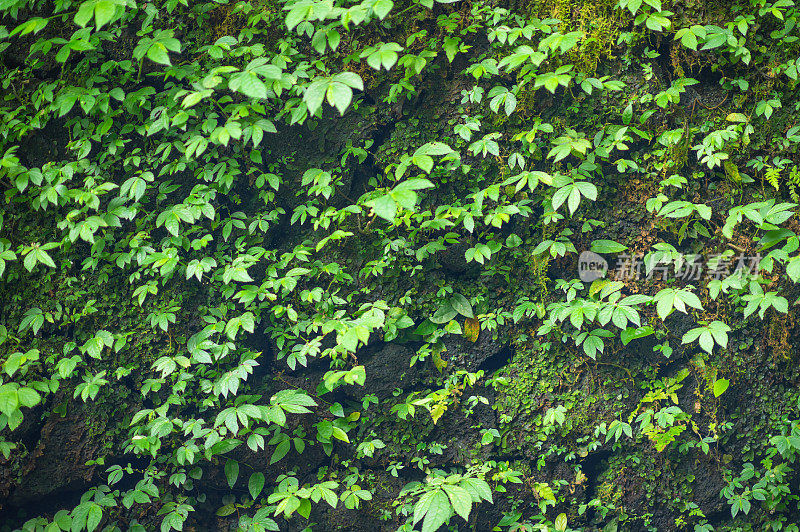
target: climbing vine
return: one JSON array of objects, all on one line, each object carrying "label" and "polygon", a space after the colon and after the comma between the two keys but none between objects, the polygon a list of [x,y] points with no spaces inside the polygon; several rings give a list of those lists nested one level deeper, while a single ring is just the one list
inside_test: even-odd
[{"label": "climbing vine", "polygon": [[[0,0],[0,115],[0,295],[0,448],[5,496],[23,484],[45,449],[35,443],[58,423],[80,423],[95,446],[84,455],[82,496],[34,508],[15,495],[1,508],[10,527],[26,530],[184,530],[224,519],[240,530],[360,529],[345,516],[367,515],[370,529],[438,531],[442,526],[475,530],[728,530],[751,529],[797,530],[797,370],[789,369],[800,258],[795,211],[798,206],[797,8],[792,0],[750,0],[723,7],[656,0],[544,2],[523,6],[487,0],[314,0],[214,2],[106,0]],[[669,463],[713,463],[715,502],[692,498],[695,469],[687,466],[663,483]],[[751,411],[743,410],[763,393],[756,381],[781,392]],[[646,486],[646,504],[631,504],[632,483]]]}]

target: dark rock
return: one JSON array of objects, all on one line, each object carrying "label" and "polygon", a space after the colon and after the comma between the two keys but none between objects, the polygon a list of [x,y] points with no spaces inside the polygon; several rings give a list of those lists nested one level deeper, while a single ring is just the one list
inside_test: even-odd
[{"label": "dark rock", "polygon": [[467,263],[465,256],[465,252],[472,246],[467,242],[460,242],[450,246],[439,252],[436,256],[439,265],[446,270],[451,273],[459,275],[476,275],[480,270],[479,265],[475,262]]},{"label": "dark rock", "polygon": [[472,372],[482,369],[489,375],[506,364],[513,357],[513,348],[485,333],[481,333],[474,344],[462,336],[449,336],[444,341],[447,350],[443,357],[452,361],[457,366]]},{"label": "dark rock", "polygon": [[85,465],[88,460],[95,459],[101,455],[99,442],[90,435],[85,418],[77,411],[65,419],[53,414],[43,426],[38,442],[22,466],[21,477],[9,500],[12,505],[20,506],[35,500],[61,493],[83,489],[89,486],[95,471],[95,466]]},{"label": "dark rock", "polygon": [[366,385],[352,387],[348,390],[356,399],[361,400],[366,394],[374,394],[380,398],[390,397],[396,388],[407,390],[422,382],[423,371],[420,365],[409,367],[411,358],[414,354],[412,350],[405,346],[397,344],[386,344],[368,356],[363,362],[367,376]]}]

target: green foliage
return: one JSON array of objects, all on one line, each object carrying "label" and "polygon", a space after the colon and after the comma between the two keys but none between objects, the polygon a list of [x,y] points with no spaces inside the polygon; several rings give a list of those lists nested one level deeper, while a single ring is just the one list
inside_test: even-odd
[{"label": "green foliage", "polygon": [[421,521],[421,532],[434,532],[456,515],[468,521],[473,505],[485,501],[492,502],[492,496],[489,484],[481,478],[479,471],[475,473],[445,475],[440,471],[434,471],[433,477],[424,483],[414,482],[407,484],[400,493],[401,497],[418,498],[413,507],[413,515],[412,524],[415,525]]},{"label": "green foliage", "polygon": [[703,307],[698,297],[691,290],[692,286],[685,288],[666,288],[661,290],[654,296],[657,312],[659,317],[664,320],[675,310],[685,313],[687,313],[687,306],[701,311]]},{"label": "green foliage", "polygon": [[[617,461],[641,466],[645,444],[675,460],[699,449],[720,467],[742,466],[723,491],[735,518],[763,506],[757,525],[790,526],[798,427],[788,421],[766,443],[760,470],[752,459],[720,457],[712,445],[736,435],[725,422],[737,379],[755,381],[752,330],[766,330],[758,355],[791,345],[789,295],[800,278],[800,243],[793,217],[798,200],[797,8],[791,0],[744,3],[723,12],[651,0],[503,7],[482,0],[463,5],[441,0],[291,1],[274,3],[93,0],[50,4],[12,0],[0,3],[1,84],[0,179],[4,203],[0,217],[0,451],[21,479],[33,432],[21,426],[68,415],[87,418],[92,466],[113,455],[115,462],[72,508],[48,510],[25,526],[29,529],[95,530],[126,525],[182,530],[195,510],[213,503],[219,518],[236,517],[241,530],[301,528],[321,518],[318,506],[373,515],[427,532],[466,521],[475,529],[478,503],[498,504],[512,530],[574,527],[649,529],[648,513],[595,478],[589,491],[581,467],[603,446],[611,478]],[[495,362],[472,359],[490,341],[514,345],[547,382],[504,410],[479,388],[515,389],[532,375],[483,376]],[[585,249],[611,256],[642,252],[642,276],[580,282],[573,260]],[[676,484],[664,507],[677,514],[675,528],[709,529],[701,510],[688,499],[690,481]],[[390,390],[374,390],[384,344],[401,344],[412,351]],[[527,458],[540,468],[562,459],[573,467],[568,480],[515,470],[497,455]],[[692,280],[678,275],[700,251],[711,254],[714,274]],[[648,342],[667,359],[698,341],[702,353],[660,364],[638,353]],[[701,380],[694,409],[677,399],[690,367]],[[753,270],[723,271],[734,250],[760,255]],[[307,451],[330,457],[316,479],[305,470]],[[445,460],[439,429],[464,425]],[[229,490],[220,501],[205,494],[212,471]],[[487,405],[498,410],[496,426],[484,426],[473,413]],[[522,497],[507,493],[506,484],[524,484]],[[386,483],[384,473],[407,483],[402,490]],[[612,39],[606,61],[596,50]]]},{"label": "green foliage", "polygon": [[692,329],[685,334],[682,339],[682,344],[690,343],[694,341],[698,341],[702,349],[713,355],[713,345],[718,345],[724,349],[728,343],[728,333],[732,330],[727,325],[720,321],[715,321]]}]

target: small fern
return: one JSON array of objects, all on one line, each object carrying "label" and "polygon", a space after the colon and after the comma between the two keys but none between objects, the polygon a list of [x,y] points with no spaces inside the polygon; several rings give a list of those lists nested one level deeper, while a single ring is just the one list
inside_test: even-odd
[{"label": "small fern", "polygon": [[781,172],[780,168],[769,166],[766,171],[765,176],[766,181],[778,192],[780,188],[779,183],[781,176]]},{"label": "small fern", "polygon": [[793,202],[800,203],[800,195],[798,192],[798,187],[800,187],[800,168],[796,165],[794,165],[791,170],[787,178],[788,183],[789,181],[790,196]]},{"label": "small fern", "polygon": [[789,195],[794,203],[800,203],[800,169],[797,165],[793,165],[787,176],[782,176],[780,167],[772,166],[767,167],[764,178],[778,193],[780,190],[780,184],[783,179],[788,185]]}]

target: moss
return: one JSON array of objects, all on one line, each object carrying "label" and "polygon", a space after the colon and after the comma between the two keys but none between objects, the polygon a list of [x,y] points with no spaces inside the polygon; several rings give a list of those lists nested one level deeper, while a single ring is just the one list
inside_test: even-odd
[{"label": "moss", "polygon": [[617,4],[616,0],[547,0],[534,6],[534,13],[541,18],[555,18],[561,21],[560,28],[563,33],[580,30],[585,36],[579,47],[569,52],[566,62],[575,64],[577,70],[590,74],[594,73],[602,59],[611,59],[613,50],[624,22],[620,15],[620,11],[615,9]]}]

